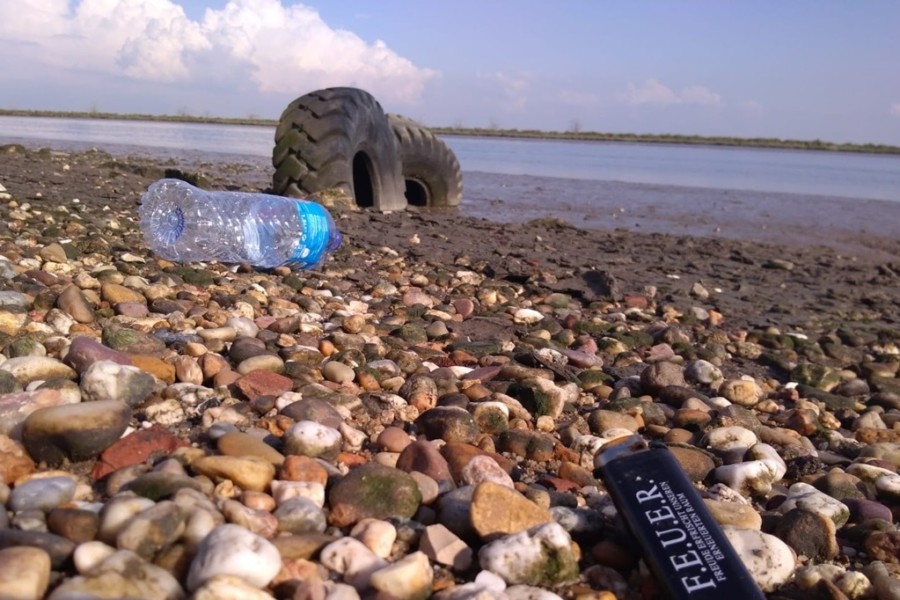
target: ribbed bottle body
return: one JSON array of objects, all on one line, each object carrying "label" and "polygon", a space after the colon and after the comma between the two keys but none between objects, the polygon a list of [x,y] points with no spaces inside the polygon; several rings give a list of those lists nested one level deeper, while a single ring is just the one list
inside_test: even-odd
[{"label": "ribbed bottle body", "polygon": [[202,190],[180,180],[165,179],[152,184],[144,195],[139,209],[140,225],[149,246],[160,257],[177,262],[216,261],[227,263],[247,263],[266,268],[292,263],[301,268],[310,268],[319,264],[340,245],[341,236],[327,210],[315,203],[265,194]]}]

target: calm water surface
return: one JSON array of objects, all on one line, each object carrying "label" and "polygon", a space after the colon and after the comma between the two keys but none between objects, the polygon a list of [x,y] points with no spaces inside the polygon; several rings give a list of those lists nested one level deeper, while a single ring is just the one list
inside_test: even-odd
[{"label": "calm water surface", "polygon": [[[483,138],[460,136],[447,136],[443,138],[456,154],[464,171],[514,175],[526,175],[572,179],[696,187],[701,188],[774,192],[850,198],[900,201],[900,157],[896,156],[766,149],[650,144]],[[263,157],[271,157],[274,131],[271,127],[27,117],[0,117],[0,143],[48,141],[48,145],[83,144],[129,146],[174,151],[189,151]]]}]

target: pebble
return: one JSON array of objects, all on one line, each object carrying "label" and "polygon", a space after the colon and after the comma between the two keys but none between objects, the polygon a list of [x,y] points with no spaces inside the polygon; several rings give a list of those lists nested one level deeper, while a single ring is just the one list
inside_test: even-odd
[{"label": "pebble", "polygon": [[37,510],[48,512],[61,505],[72,500],[76,490],[76,482],[74,478],[66,476],[58,476],[56,477],[44,477],[27,481],[14,487],[6,505],[12,510],[17,511]]},{"label": "pebble", "polygon": [[722,528],[727,538],[759,587],[765,592],[771,592],[788,581],[793,574],[797,564],[795,555],[789,546],[775,536],[755,530],[747,529],[741,529],[728,526]]},{"label": "pebble", "polygon": [[284,393],[292,390],[293,382],[290,378],[271,371],[263,370],[256,370],[243,375],[234,382],[235,387],[241,391],[245,397],[252,401],[264,396],[279,396]]},{"label": "pebble", "polygon": [[204,582],[191,596],[191,600],[270,600],[274,597],[267,592],[250,585],[240,578],[226,575],[218,575]]},{"label": "pebble", "polygon": [[686,386],[683,367],[672,362],[665,361],[661,361],[652,364],[647,367],[641,372],[640,379],[642,387],[650,393],[660,392],[664,387],[675,386],[682,387]]},{"label": "pebble", "polygon": [[761,530],[762,526],[762,517],[751,505],[728,501],[709,499],[704,498],[704,503],[717,523],[723,526],[727,525],[740,529],[750,529]]},{"label": "pebble", "polygon": [[13,547],[31,547],[41,549],[49,556],[53,570],[59,570],[69,561],[76,547],[75,543],[58,535],[39,531],[28,531],[13,529],[0,529],[0,549],[5,549]]},{"label": "pebble", "polygon": [[716,480],[725,484],[745,496],[764,496],[772,490],[772,485],[775,480],[775,473],[767,461],[756,460],[717,467],[714,473]]},{"label": "pebble", "polygon": [[443,482],[451,486],[454,482],[450,469],[449,463],[433,443],[417,440],[406,445],[396,460],[396,468],[406,472],[421,472],[439,483]]},{"label": "pebble", "polygon": [[513,585],[520,584],[550,587],[573,580],[579,576],[578,560],[568,533],[557,523],[551,522],[523,531],[502,537],[485,545],[479,550],[478,558],[481,568],[499,575],[507,584]]},{"label": "pebble", "polygon": [[322,368],[322,375],[329,381],[339,384],[346,384],[352,382],[356,376],[354,369],[347,365],[338,361],[328,361]]},{"label": "pebble", "polygon": [[895,571],[893,575],[888,569],[883,561],[874,561],[865,567],[864,572],[871,581],[876,597],[880,600],[897,600],[900,596],[900,580]]},{"label": "pebble", "polygon": [[433,562],[449,567],[458,572],[466,572],[472,564],[473,558],[473,551],[466,543],[442,524],[434,524],[426,527],[421,538],[419,548]]},{"label": "pebble", "polygon": [[33,459],[45,462],[49,465],[59,465],[65,460],[77,462],[97,457],[101,452],[117,440],[125,431],[131,418],[131,410],[127,404],[116,400],[99,400],[91,402],[43,408],[36,411],[27,417],[23,425],[22,436],[23,444]]},{"label": "pebble", "polygon": [[405,432],[402,428],[394,426],[389,426],[379,433],[375,444],[381,449],[392,452],[402,452],[413,441],[409,434]]},{"label": "pebble", "polygon": [[818,514],[831,520],[836,528],[840,528],[848,521],[850,513],[848,506],[807,484],[802,482],[797,482],[789,487],[786,500],[780,505],[779,510],[783,514],[795,508],[800,508]]},{"label": "pebble", "polygon": [[276,373],[282,373],[284,369],[284,360],[278,356],[270,354],[262,354],[243,359],[237,366],[236,371],[243,376],[258,370],[270,371]]},{"label": "pebble", "polygon": [[116,545],[119,549],[130,550],[142,558],[149,561],[180,538],[185,529],[186,513],[175,503],[171,501],[162,501],[142,511],[126,521],[118,531],[116,537]]},{"label": "pebble", "polygon": [[99,515],[94,510],[65,507],[61,507],[53,510],[47,515],[47,527],[50,532],[80,544],[95,540],[99,530]]},{"label": "pebble", "polygon": [[276,467],[283,466],[286,457],[273,447],[257,437],[246,433],[234,431],[226,433],[216,440],[217,449],[225,456],[239,457],[244,456],[254,456],[266,460]]},{"label": "pebble", "polygon": [[710,385],[723,379],[722,370],[706,360],[695,360],[689,362],[685,365],[684,374],[686,380],[690,382]]},{"label": "pebble", "polygon": [[284,434],[283,439],[285,453],[329,460],[335,459],[341,450],[342,438],[339,430],[313,421],[299,421],[291,426]]},{"label": "pebble", "polygon": [[165,569],[144,560],[129,550],[117,550],[78,576],[66,581],[49,596],[47,600],[79,600],[83,598],[141,598],[151,600],[166,600],[184,597],[184,593],[177,579]]},{"label": "pebble", "polygon": [[71,367],[52,357],[32,356],[10,358],[0,363],[0,369],[13,375],[23,386],[35,381],[40,381],[59,378],[64,379],[76,379],[77,373]]},{"label": "pebble", "polygon": [[69,399],[56,390],[50,389],[36,389],[38,390],[13,392],[0,396],[0,434],[20,438],[22,426],[28,416],[39,409],[72,403]]},{"label": "pebble", "polygon": [[411,518],[417,511],[421,503],[421,494],[415,480],[406,473],[398,469],[375,464],[367,464],[355,468],[346,475],[335,482],[328,492],[328,501],[330,508],[329,523],[337,527],[345,527],[356,523],[365,518],[385,519],[391,517]]},{"label": "pebble", "polygon": [[0,596],[7,600],[39,600],[43,598],[49,584],[51,571],[51,563],[50,556],[42,549],[35,547],[21,546],[0,549]]},{"label": "pebble", "polygon": [[329,544],[321,550],[320,561],[325,567],[342,576],[343,581],[358,590],[362,590],[369,586],[373,573],[387,565],[386,561],[374,553],[361,542],[353,537],[344,537]]},{"label": "pebble", "polygon": [[434,573],[428,558],[424,553],[418,551],[409,554],[397,561],[373,572],[370,579],[370,585],[379,593],[387,597],[399,600],[417,600],[431,596]]},{"label": "pebble", "polygon": [[273,483],[284,483],[290,481],[317,483],[324,487],[328,479],[328,472],[324,466],[316,460],[305,456],[290,455],[285,457],[284,461],[279,471],[279,481]]},{"label": "pebble", "polygon": [[743,379],[730,379],[724,381],[718,389],[718,393],[727,400],[737,405],[750,407],[755,405],[763,399],[764,395],[763,391],[759,384],[753,380]]},{"label": "pebble", "polygon": [[103,451],[91,472],[91,477],[97,480],[101,480],[113,472],[126,467],[143,463],[154,456],[160,456],[169,455],[177,449],[188,446],[187,442],[175,436],[167,429],[159,425],[153,425],[147,428],[136,430],[119,439]]},{"label": "pebble", "polygon": [[818,562],[829,561],[836,557],[839,551],[834,523],[830,519],[819,514],[801,509],[792,509],[784,514],[775,527],[774,534],[788,545],[798,554]]},{"label": "pebble", "polygon": [[242,489],[253,491],[265,491],[275,476],[275,466],[267,459],[256,456],[205,456],[196,459],[190,463],[191,470],[200,475],[204,475],[215,481],[226,480],[230,481]]},{"label": "pebble", "polygon": [[317,533],[324,533],[327,527],[326,518],[320,504],[304,497],[297,496],[287,499],[279,503],[273,515],[277,520],[277,528],[279,532],[294,534]]},{"label": "pebble", "polygon": [[70,284],[63,289],[57,298],[56,306],[70,316],[79,323],[92,323],[95,319],[93,308],[88,302],[79,288],[75,284]]},{"label": "pebble", "polygon": [[715,452],[721,455],[729,455],[739,457],[743,457],[745,453],[759,441],[755,433],[747,428],[739,426],[727,426],[716,428],[709,432],[707,438],[707,442],[710,448]]},{"label": "pebble", "polygon": [[282,563],[278,549],[269,541],[237,525],[231,524],[224,524],[212,531],[198,546],[196,555],[191,562],[187,577],[187,587],[191,592],[197,589],[205,582],[218,575],[228,575],[238,577],[248,584],[260,588],[267,586],[275,577],[281,568]]},{"label": "pebble", "polygon": [[131,407],[136,407],[149,397],[153,393],[155,385],[153,376],[133,366],[122,365],[113,361],[101,360],[95,362],[81,374],[80,387],[84,401],[111,400],[119,401]]},{"label": "pebble", "polygon": [[387,560],[391,554],[394,543],[397,537],[397,531],[395,526],[389,522],[379,519],[366,518],[361,520],[354,525],[350,532],[351,536],[361,541],[368,548],[377,555]]},{"label": "pebble", "polygon": [[438,406],[421,414],[416,423],[428,440],[442,440],[446,442],[467,443],[473,442],[480,432],[470,412],[463,408],[451,406]]},{"label": "pebble", "polygon": [[474,457],[462,468],[460,484],[477,486],[483,482],[490,482],[513,489],[514,485],[512,478],[494,459],[486,455],[480,455]]},{"label": "pebble", "polygon": [[773,473],[774,481],[780,481],[786,474],[787,470],[787,466],[784,460],[773,446],[764,443],[760,443],[752,446],[749,450],[747,456],[750,459],[759,460],[765,463]]},{"label": "pebble", "polygon": [[536,504],[515,490],[509,487],[492,482],[483,482],[476,486],[473,493],[470,509],[470,523],[481,539],[491,539],[500,535],[521,532],[537,525],[554,521],[549,510]]},{"label": "pebble", "polygon": [[[35,469],[34,461],[28,455],[23,446],[16,441],[6,435],[0,434],[0,485],[8,485],[27,475],[31,474]],[[2,503],[2,498],[0,498],[0,503]]]}]

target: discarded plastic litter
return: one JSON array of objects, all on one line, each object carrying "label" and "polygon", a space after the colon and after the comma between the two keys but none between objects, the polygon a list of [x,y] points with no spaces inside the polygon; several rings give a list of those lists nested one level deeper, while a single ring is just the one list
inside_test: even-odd
[{"label": "discarded plastic litter", "polygon": [[314,202],[266,194],[256,193],[203,190],[177,179],[162,179],[152,184],[142,198],[139,210],[140,226],[148,244],[155,253],[165,259],[179,262],[208,261],[215,260],[227,263],[246,263],[265,268],[288,265],[304,269],[315,268],[340,246],[342,237],[327,209]]}]

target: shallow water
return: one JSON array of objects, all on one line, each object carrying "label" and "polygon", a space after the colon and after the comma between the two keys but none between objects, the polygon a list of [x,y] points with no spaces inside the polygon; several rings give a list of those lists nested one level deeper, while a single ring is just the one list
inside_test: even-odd
[{"label": "shallow water", "polygon": [[[501,223],[515,223],[544,218],[558,218],[580,228],[608,230],[617,228],[644,233],[663,233],[808,246],[820,245],[838,248],[850,254],[885,260],[900,259],[900,201],[851,198],[810,193],[794,193],[596,179],[578,176],[565,177],[497,172],[517,169],[520,162],[514,155],[496,155],[492,160],[473,158],[464,152],[458,155],[464,171],[464,195],[459,214]],[[203,170],[202,163],[245,163],[254,168],[234,177],[252,178],[251,185],[263,189],[272,182],[269,144],[259,143],[255,153],[236,152],[237,142],[217,144],[213,150],[198,141],[212,139],[207,131],[192,138],[195,148],[185,141],[170,144],[157,134],[139,138],[141,145],[77,139],[77,130],[72,132],[73,139],[44,140],[28,137],[6,138],[0,125],[0,143],[20,143],[33,148],[48,146],[58,150],[81,151],[96,147],[119,157],[132,156],[168,161],[186,168]],[[873,159],[900,162],[899,158],[796,151],[802,160]],[[226,128],[230,135],[248,135],[246,127]],[[710,148],[711,153],[727,154],[732,149]],[[494,172],[471,168],[486,163]],[[452,147],[457,138],[447,138]],[[624,144],[616,148],[643,145]],[[790,155],[796,152],[777,152]]]},{"label": "shallow water", "polygon": [[[467,136],[444,136],[445,140],[457,156],[463,171],[601,181],[683,186],[687,187],[788,193],[900,201],[900,156],[731,147],[471,137]],[[0,142],[28,140],[32,143],[52,140],[54,144],[72,142],[100,145],[132,145],[138,139],[141,146],[166,151],[187,151],[271,158],[275,132],[271,127],[159,122],[0,116]]]}]

